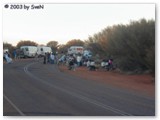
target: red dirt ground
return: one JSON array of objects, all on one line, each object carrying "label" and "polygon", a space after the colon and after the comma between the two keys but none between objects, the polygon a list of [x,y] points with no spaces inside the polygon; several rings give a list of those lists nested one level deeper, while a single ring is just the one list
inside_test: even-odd
[{"label": "red dirt ground", "polygon": [[85,79],[98,81],[101,82],[106,83],[104,84],[109,84],[113,86],[120,87],[131,91],[135,91],[140,93],[154,97],[155,95],[155,84],[151,81],[154,80],[154,76],[153,78],[150,74],[134,75],[129,75],[120,73],[113,71],[103,71],[105,70],[90,71],[85,67],[77,67],[75,71],[71,70],[68,70],[66,66],[59,66],[60,70],[63,72],[69,73],[69,74],[77,76]]}]

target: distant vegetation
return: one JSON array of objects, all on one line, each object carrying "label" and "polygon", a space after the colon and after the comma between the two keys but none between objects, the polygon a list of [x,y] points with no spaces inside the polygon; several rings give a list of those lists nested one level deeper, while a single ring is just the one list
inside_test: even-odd
[{"label": "distant vegetation", "polygon": [[98,33],[93,35],[94,36],[90,36],[86,42],[87,43],[87,47],[96,55],[97,54],[102,58],[110,58],[114,59],[114,63],[116,63],[121,70],[126,71],[142,71],[149,70],[154,73],[155,71],[155,21],[151,20],[147,21],[144,19],[139,20],[141,21],[134,21],[127,25],[117,25],[105,28],[105,29]]},{"label": "distant vegetation", "polygon": [[[115,64],[117,64],[118,68],[123,71],[143,71],[150,70],[153,74],[155,71],[155,21],[153,20],[148,20],[142,19],[138,21],[133,21],[126,25],[121,24],[108,27],[97,33],[92,36],[87,37],[89,38],[84,42],[83,41],[78,39],[74,39],[69,41],[64,45],[59,45],[57,41],[51,41],[46,44],[46,46],[50,46],[53,50],[58,50],[60,54],[61,52],[66,53],[67,49],[71,46],[74,45],[78,45],[85,46],[85,47],[93,52],[94,56],[98,56],[99,59],[107,59],[111,58],[113,59]],[[4,48],[5,47],[9,47],[10,50],[13,50],[15,48],[18,48],[23,45],[38,45],[37,43],[30,41],[21,41],[16,45],[18,46],[14,47],[11,44],[7,43],[3,43]]]},{"label": "distant vegetation", "polygon": [[52,51],[54,51],[54,54],[56,50],[57,52],[58,48],[58,42],[56,41],[49,41],[46,45],[46,46],[51,47]]},{"label": "distant vegetation", "polygon": [[28,40],[22,40],[19,42],[18,43],[16,47],[19,48],[22,46],[35,46],[39,45],[35,42]]},{"label": "distant vegetation", "polygon": [[59,45],[59,53],[67,53],[68,48],[72,46],[84,46],[85,44],[85,42],[79,39],[73,39],[69,41],[64,45]]}]

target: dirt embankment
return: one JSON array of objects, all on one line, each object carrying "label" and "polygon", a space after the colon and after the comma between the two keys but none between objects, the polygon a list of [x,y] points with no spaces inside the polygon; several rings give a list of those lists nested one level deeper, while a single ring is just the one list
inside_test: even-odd
[{"label": "dirt embankment", "polygon": [[103,84],[108,84],[119,87],[129,90],[139,92],[143,94],[149,95],[150,96],[155,96],[155,85],[152,81],[155,79],[149,74],[135,75],[129,75],[123,74],[113,71],[103,71],[105,70],[90,71],[85,67],[79,67],[74,70],[76,71],[68,70],[66,66],[59,66],[60,70],[63,72],[69,73],[69,74],[78,76],[79,77],[90,80],[95,80],[101,82],[105,83]]}]

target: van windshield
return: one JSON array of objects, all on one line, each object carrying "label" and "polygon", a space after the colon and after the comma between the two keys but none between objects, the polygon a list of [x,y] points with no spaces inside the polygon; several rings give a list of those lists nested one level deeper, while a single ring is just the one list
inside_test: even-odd
[{"label": "van windshield", "polygon": [[26,51],[28,51],[28,48],[25,48]]},{"label": "van windshield", "polygon": [[37,51],[37,48],[35,47],[29,47],[29,50],[32,51]]}]

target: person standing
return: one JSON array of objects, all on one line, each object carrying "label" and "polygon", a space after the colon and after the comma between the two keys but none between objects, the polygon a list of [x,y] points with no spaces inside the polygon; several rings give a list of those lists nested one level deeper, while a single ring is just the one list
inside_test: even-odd
[{"label": "person standing", "polygon": [[47,56],[47,54],[45,52],[43,64],[46,64]]},{"label": "person standing", "polygon": [[52,64],[54,64],[55,58],[54,54],[52,53],[50,56],[51,65]]},{"label": "person standing", "polygon": [[112,70],[113,68],[113,59],[109,59],[108,63],[109,65],[109,70]]},{"label": "person standing", "polygon": [[48,52],[46,55],[47,55],[47,63],[51,62],[50,61],[50,57],[51,53]]},{"label": "person standing", "polygon": [[16,60],[17,57],[17,53],[15,49],[13,52],[14,59]]},{"label": "person standing", "polygon": [[11,59],[9,54],[6,50],[6,53],[4,55],[5,58],[7,63],[10,64],[8,63],[12,63],[12,59]]},{"label": "person standing", "polygon": [[73,71],[75,71],[77,66],[77,60],[75,56],[73,56]]},{"label": "person standing", "polygon": [[68,70],[72,70],[74,67],[74,60],[73,55],[70,55],[68,59]]},{"label": "person standing", "polygon": [[78,68],[81,64],[81,62],[82,58],[81,55],[78,55],[77,58],[77,62]]}]

